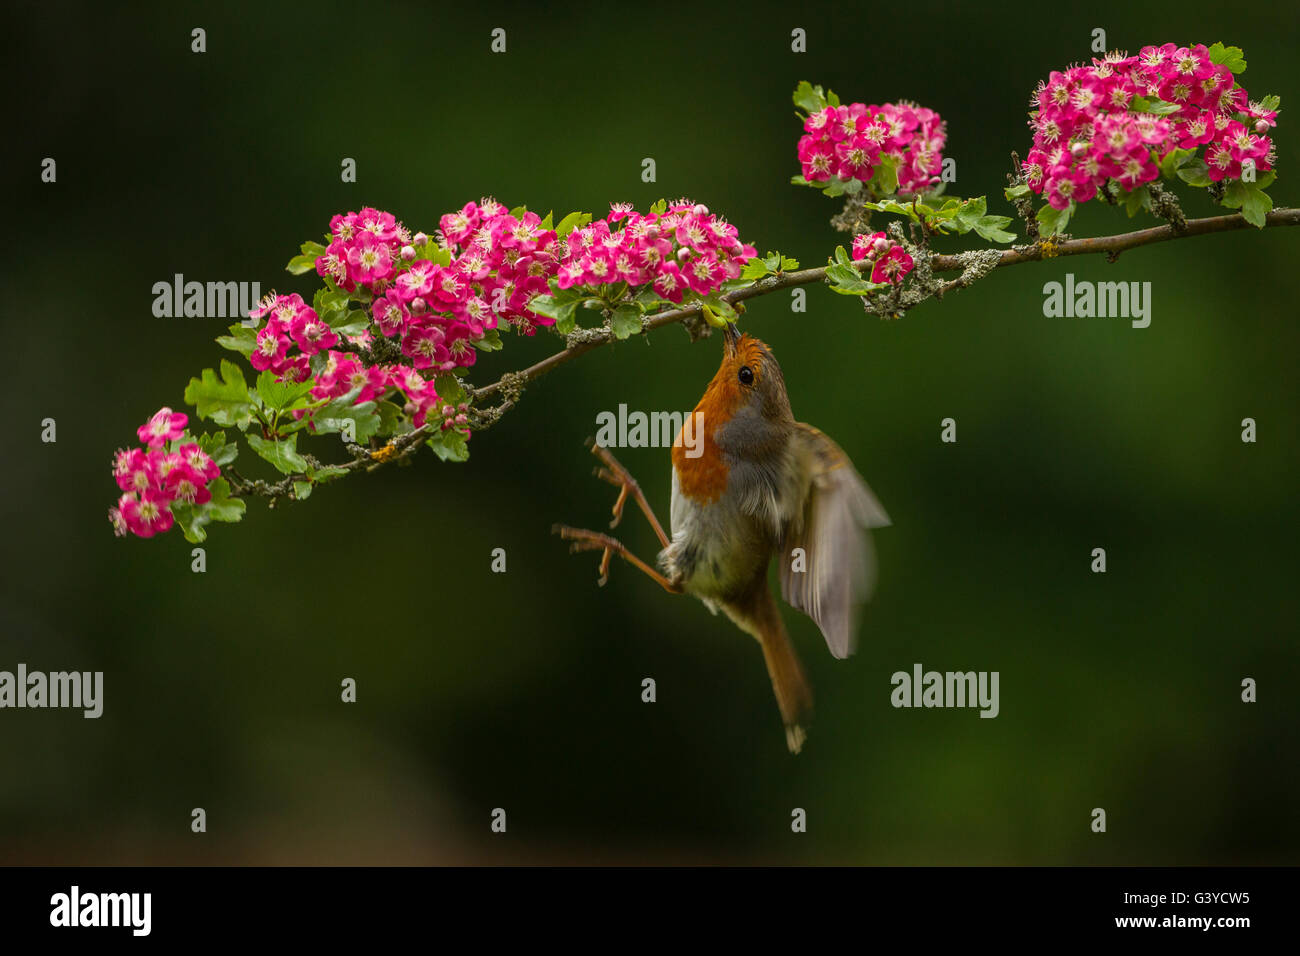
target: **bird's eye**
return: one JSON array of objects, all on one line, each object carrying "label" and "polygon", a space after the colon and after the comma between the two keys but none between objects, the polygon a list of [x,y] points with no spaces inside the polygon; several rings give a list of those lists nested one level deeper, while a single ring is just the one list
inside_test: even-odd
[{"label": "bird's eye", "polygon": [[739,369],[738,378],[741,384],[748,386],[753,384],[754,376],[752,369],[748,366],[743,366]]}]

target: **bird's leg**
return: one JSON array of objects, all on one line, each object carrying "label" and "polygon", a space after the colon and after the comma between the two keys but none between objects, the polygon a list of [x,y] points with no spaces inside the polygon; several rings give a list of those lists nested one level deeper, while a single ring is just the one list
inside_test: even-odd
[{"label": "bird's leg", "polygon": [[670,541],[636,481],[627,470],[608,450],[589,438],[588,444],[593,453],[600,459],[604,466],[595,470],[596,476],[607,482],[620,488],[620,493],[612,509],[613,519],[610,524],[611,529],[617,527],[621,520],[624,506],[629,496],[633,497],[655,532],[662,547],[668,548]]},{"label": "bird's leg", "polygon": [[602,586],[607,582],[611,555],[616,553],[643,572],[667,591],[674,594],[682,593],[682,588],[680,584],[662,574],[632,553],[619,541],[603,533],[556,524],[552,530],[566,540],[572,541],[571,552],[602,550],[599,584]]}]

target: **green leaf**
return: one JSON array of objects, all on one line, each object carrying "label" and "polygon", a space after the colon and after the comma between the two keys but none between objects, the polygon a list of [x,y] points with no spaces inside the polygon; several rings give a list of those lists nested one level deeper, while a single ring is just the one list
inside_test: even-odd
[{"label": "green leaf", "polygon": [[1280,110],[1281,97],[1277,95],[1272,94],[1264,96],[1259,104],[1262,111],[1267,112],[1275,112]]},{"label": "green leaf", "polygon": [[473,346],[483,351],[495,351],[503,349],[503,344],[497,329],[491,329],[485,331],[482,337],[471,342]]},{"label": "green leaf", "polygon": [[370,317],[368,313],[354,310],[336,316],[336,320],[329,322],[331,329],[340,336],[358,336],[369,327]]},{"label": "green leaf", "polygon": [[446,371],[435,376],[435,391],[445,404],[457,405],[466,401],[467,396],[463,388],[459,383],[454,374]]},{"label": "green leaf", "polygon": [[1162,116],[1169,115],[1177,112],[1181,109],[1180,105],[1164,101],[1157,98],[1151,98],[1138,96],[1134,98],[1131,108],[1132,113],[1142,112]]},{"label": "green leaf", "polygon": [[570,233],[576,229],[581,228],[590,223],[592,219],[592,215],[588,213],[574,212],[565,216],[560,222],[556,228],[557,237],[563,239]]},{"label": "green leaf", "polygon": [[293,257],[286,266],[286,270],[295,275],[300,275],[310,271],[314,271],[315,267],[316,256],[306,254]]},{"label": "green leaf", "polygon": [[309,497],[313,489],[313,485],[311,481],[296,481],[293,483],[294,495],[297,500],[304,500]]},{"label": "green leaf", "polygon": [[748,261],[741,271],[740,278],[750,280],[757,280],[775,271],[762,259],[757,257]]},{"label": "green leaf", "polygon": [[466,436],[462,431],[453,428],[444,430],[434,435],[427,443],[442,461],[465,462],[469,456]]},{"label": "green leaf", "polygon": [[1208,175],[1208,166],[1202,158],[1197,158],[1177,170],[1177,176],[1191,186],[1202,188],[1210,186],[1212,182]]},{"label": "green leaf", "polygon": [[628,303],[619,306],[613,311],[611,319],[611,328],[616,338],[622,340],[642,331],[642,311],[639,305]]},{"label": "green leaf", "polygon": [[553,221],[553,211],[548,211],[547,215],[541,220],[538,227],[540,231],[549,231],[554,228]]},{"label": "green leaf", "polygon": [[793,95],[793,103],[810,114],[825,108],[828,104],[821,86],[813,86],[807,81],[801,81]]},{"label": "green leaf", "polygon": [[1241,48],[1234,46],[1225,46],[1222,42],[1217,42],[1208,48],[1208,55],[1212,63],[1226,66],[1232,73],[1237,74],[1244,72],[1248,66]]},{"label": "green leaf", "polygon": [[279,382],[270,370],[265,370],[259,375],[256,385],[257,391],[267,409],[279,412],[287,409],[296,402],[310,393],[315,384],[314,379],[308,379],[300,383]]},{"label": "green leaf", "polygon": [[418,248],[415,261],[423,259],[435,264],[446,266],[450,265],[451,259],[451,251],[438,243],[431,237],[425,244]]},{"label": "green leaf", "polygon": [[1229,208],[1239,208],[1243,217],[1250,223],[1258,228],[1264,228],[1267,214],[1273,207],[1272,199],[1260,188],[1258,183],[1245,183],[1237,179],[1228,185],[1222,204]]},{"label": "green leaf", "polygon": [[1195,150],[1179,148],[1175,148],[1160,160],[1159,168],[1162,178],[1172,179],[1180,168],[1194,155]]},{"label": "green leaf", "polygon": [[1012,200],[1027,197],[1033,192],[1027,184],[1018,184],[1004,190],[1005,199]]},{"label": "green leaf", "polygon": [[319,408],[313,413],[312,422],[318,435],[344,432],[348,422],[352,422],[353,438],[357,444],[364,444],[379,431],[382,421],[380,415],[375,411],[376,403],[372,401],[353,404],[361,391],[357,388]]},{"label": "green leaf", "polygon": [[201,507],[205,508],[211,520],[229,523],[240,521],[246,511],[246,504],[241,498],[230,498],[230,487],[228,482],[225,478],[219,477],[209,483],[208,488],[212,495],[211,500]]},{"label": "green leaf", "polygon": [[895,194],[898,188],[897,162],[889,157],[882,157],[882,161],[875,171],[870,182],[877,196],[887,196]]},{"label": "green leaf", "polygon": [[396,433],[401,419],[401,408],[393,402],[387,401],[381,401],[376,404],[375,409],[380,419],[380,424],[376,434],[387,436]]},{"label": "green leaf", "polygon": [[667,209],[667,200],[661,198],[651,205],[650,210],[650,214],[657,215],[663,215]]},{"label": "green leaf", "polygon": [[229,327],[230,335],[217,337],[216,342],[225,348],[239,352],[245,356],[250,356],[256,347],[256,341],[257,329],[245,326],[241,322]]},{"label": "green leaf", "polygon": [[197,442],[201,450],[209,456],[217,466],[222,467],[233,462],[238,455],[239,447],[237,443],[227,443],[225,432],[220,430],[212,433],[206,433],[199,437]]},{"label": "green leaf", "polygon": [[321,287],[315,294],[313,301],[313,309],[317,312],[318,318],[328,324],[336,313],[340,315],[346,312],[350,294],[343,290],[329,290]]},{"label": "green leaf", "polygon": [[254,413],[248,387],[240,368],[232,362],[223,359],[220,364],[221,374],[220,381],[213,369],[204,369],[200,378],[191,378],[184,394],[185,402],[196,407],[200,419],[209,419],[220,425],[246,429]]},{"label": "green leaf", "polygon": [[1134,217],[1139,210],[1143,208],[1150,210],[1151,206],[1150,190],[1145,184],[1137,188],[1124,194],[1122,198],[1126,212],[1129,218]]},{"label": "green leaf", "polygon": [[848,186],[848,182],[858,182],[854,180],[847,181],[836,178],[831,178],[822,189],[825,196],[833,198],[841,196],[846,193]]},{"label": "green leaf", "polygon": [[723,293],[716,290],[703,300],[703,307],[709,311],[717,320],[714,324],[720,327],[728,321],[734,322],[739,318],[739,314],[731,303],[722,297]]},{"label": "green leaf", "polygon": [[1049,205],[1045,205],[1036,213],[1036,218],[1040,225],[1040,236],[1049,237],[1064,232],[1074,208],[1074,203],[1073,202],[1064,210],[1057,210]]},{"label": "green leaf", "polygon": [[172,513],[186,540],[192,543],[201,543],[207,539],[206,525],[215,520],[228,523],[241,521],[247,507],[243,500],[229,497],[230,487],[225,478],[217,477],[208,486],[212,496],[208,502],[200,505],[191,505],[175,502],[171,506]]},{"label": "green leaf", "polygon": [[[573,329],[575,322],[574,312],[582,298],[575,296],[539,294],[530,300],[528,307],[533,313],[551,318],[555,321],[555,327],[560,334],[566,335]],[[563,290],[564,293],[572,290]]]},{"label": "green leaf", "polygon": [[267,439],[255,434],[246,435],[248,442],[255,452],[282,473],[289,474],[306,472],[307,462],[298,453],[296,449],[297,433],[279,441]]}]

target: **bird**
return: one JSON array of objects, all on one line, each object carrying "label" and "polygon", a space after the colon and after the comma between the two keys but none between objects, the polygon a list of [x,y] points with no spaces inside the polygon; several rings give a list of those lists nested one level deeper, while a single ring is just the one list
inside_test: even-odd
[{"label": "bird", "polygon": [[609,534],[557,524],[552,530],[571,543],[571,552],[602,550],[599,584],[607,583],[611,556],[618,555],[671,593],[696,596],[715,614],[719,610],[759,642],[782,719],[789,751],[797,755],[804,745],[813,707],[813,694],[769,585],[769,566],[777,559],[781,594],[788,604],[814,619],[835,659],[847,658],[855,648],[858,612],[874,589],[876,566],[869,530],[891,524],[887,514],[843,450],[819,429],[794,419],[780,365],[768,344],[725,322],[720,366],[672,445],[671,537],[661,526],[638,483],[607,448],[589,438],[588,445],[601,462],[595,475],[620,488],[610,528],[617,528],[628,500],[635,501],[656,533],[662,548],[653,567]]}]

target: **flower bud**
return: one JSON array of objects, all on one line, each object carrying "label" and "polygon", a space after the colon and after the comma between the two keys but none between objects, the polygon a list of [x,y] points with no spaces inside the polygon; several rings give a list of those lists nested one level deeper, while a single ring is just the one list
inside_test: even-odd
[{"label": "flower bud", "polygon": [[417,233],[411,238],[414,245],[423,245],[427,243],[429,237],[422,231]]},{"label": "flower bud", "polygon": [[1269,128],[1267,121],[1261,118],[1262,119],[1257,120],[1254,127],[1257,134],[1264,135]]},{"label": "flower bud", "polygon": [[406,261],[410,261],[414,259],[416,255],[416,251],[413,245],[406,245],[401,248],[400,253],[401,258]]},{"label": "flower bud", "polygon": [[685,262],[690,254],[690,248],[683,246],[677,251],[677,259],[681,262]]},{"label": "flower bud", "polygon": [[453,406],[449,404],[445,404],[442,408],[441,413],[443,417],[450,418],[454,414],[455,410]]},{"label": "flower bud", "polygon": [[415,297],[410,304],[410,310],[414,313],[423,313],[427,308],[427,302],[421,297]]},{"label": "flower bud", "polygon": [[1071,145],[1070,150],[1071,155],[1075,158],[1081,158],[1088,152],[1088,144],[1082,141],[1077,141]]},{"label": "flower bud", "polygon": [[467,416],[464,414],[459,414],[455,416],[454,421],[456,425],[463,425],[467,423]]}]

